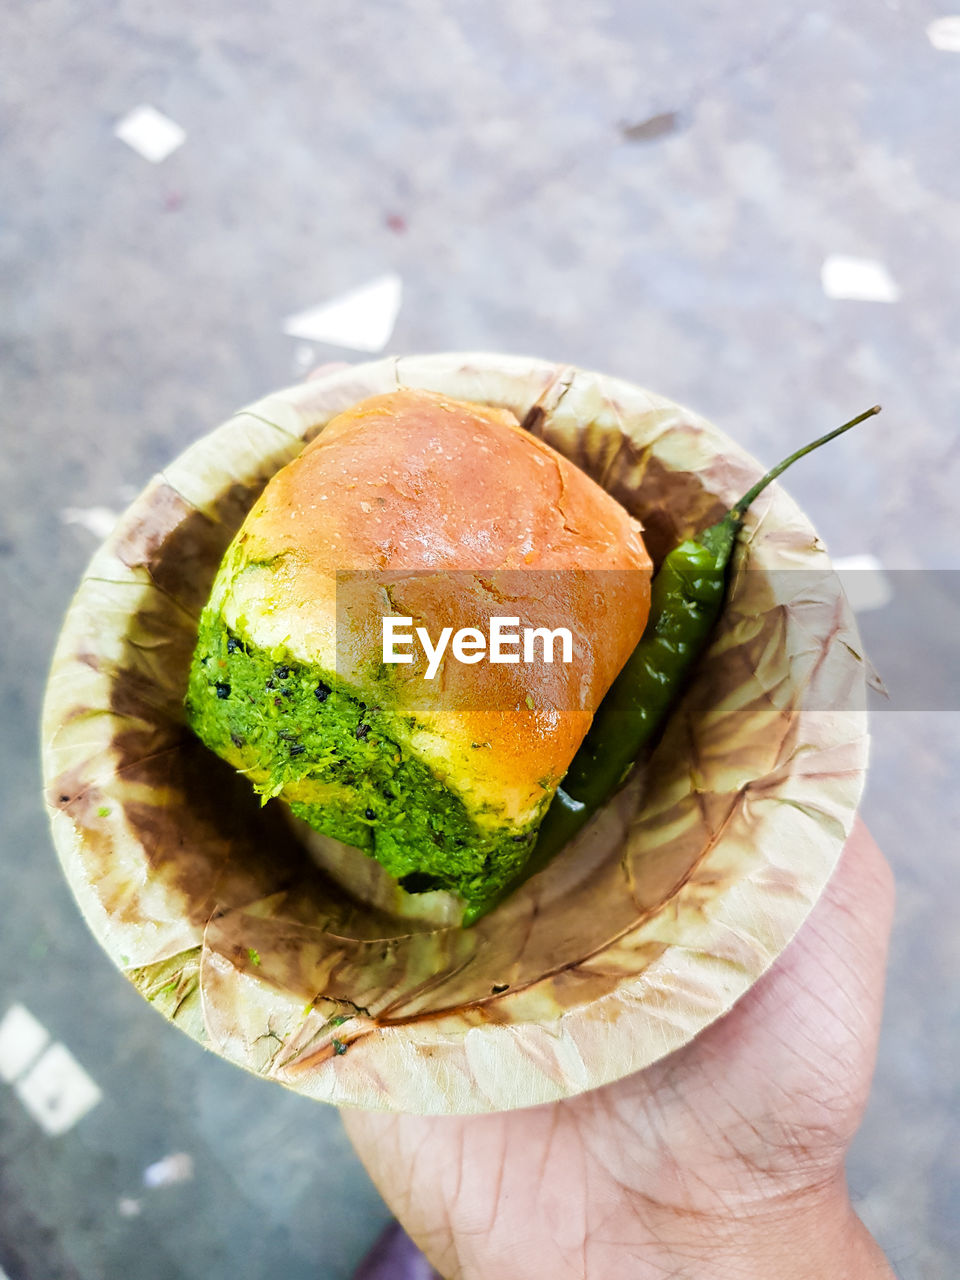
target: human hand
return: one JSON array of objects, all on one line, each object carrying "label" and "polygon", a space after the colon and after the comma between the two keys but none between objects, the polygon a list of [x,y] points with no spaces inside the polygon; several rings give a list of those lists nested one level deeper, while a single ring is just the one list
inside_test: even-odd
[{"label": "human hand", "polygon": [[344,1111],[345,1128],[387,1203],[442,1275],[458,1280],[595,1280],[642,1280],[683,1276],[696,1280],[783,1280],[890,1277],[889,1266],[849,1205],[843,1162],[867,1101],[879,1027],[894,890],[890,870],[865,826],[858,822],[823,897],[783,956],[729,1013],[687,1046],[638,1074],[566,1101],[525,1110],[468,1117],[431,1117]]}]

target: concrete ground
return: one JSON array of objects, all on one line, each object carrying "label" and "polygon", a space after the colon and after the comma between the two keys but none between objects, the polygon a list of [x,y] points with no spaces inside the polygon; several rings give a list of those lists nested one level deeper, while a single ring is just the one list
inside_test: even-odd
[{"label": "concrete ground", "polygon": [[[335,1113],[244,1075],[169,1028],[115,972],[88,933],[59,874],[40,801],[37,728],[41,692],[59,621],[102,527],[159,467],[236,408],[343,351],[283,334],[283,318],[393,271],[404,295],[389,351],[487,349],[537,354],[623,375],[697,407],[765,460],[879,400],[883,417],[798,468],[788,484],[837,555],[871,554],[893,570],[894,603],[862,616],[865,635],[906,672],[891,704],[877,709],[866,816],[893,863],[900,884],[886,1017],[872,1102],[849,1167],[858,1207],[905,1280],[943,1280],[960,1254],[960,931],[956,928],[960,699],[935,685],[920,698],[908,674],[955,652],[958,574],[927,574],[937,625],[895,604],[912,571],[958,569],[960,257],[960,61],[939,5],[913,0],[665,5],[614,0],[398,0],[140,5],[127,0],[6,3],[0,88],[7,123],[0,141],[2,326],[0,561],[3,618],[0,903],[0,1019],[17,1004],[67,1050],[102,1098],[81,1120],[56,1136],[36,1122],[60,1105],[0,1080],[0,1267],[14,1280],[217,1280],[236,1275],[345,1280],[389,1215],[346,1144]],[[113,136],[116,121],[146,102],[187,130],[184,145],[154,165]],[[871,285],[826,277],[831,292],[865,289],[883,301],[829,297],[820,273],[830,254],[878,261]]]}]

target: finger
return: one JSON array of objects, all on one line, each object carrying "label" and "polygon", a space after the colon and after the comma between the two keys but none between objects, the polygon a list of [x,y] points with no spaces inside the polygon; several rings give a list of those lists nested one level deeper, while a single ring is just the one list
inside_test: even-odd
[{"label": "finger", "polygon": [[704,1033],[701,1046],[724,1055],[726,1060],[763,1058],[773,1071],[803,1050],[811,1060],[834,1063],[859,1104],[866,1102],[882,1012],[887,951],[893,915],[894,889],[891,870],[865,825],[857,819],[831,880],[804,925],[773,966],[722,1019]]},{"label": "finger", "polygon": [[840,982],[865,1025],[878,1023],[882,1003],[886,960],[894,908],[894,884],[891,869],[865,824],[858,817],[834,873],[810,916],[769,976],[771,990],[759,994],[776,1000],[778,978],[810,992],[825,967],[835,983]]}]

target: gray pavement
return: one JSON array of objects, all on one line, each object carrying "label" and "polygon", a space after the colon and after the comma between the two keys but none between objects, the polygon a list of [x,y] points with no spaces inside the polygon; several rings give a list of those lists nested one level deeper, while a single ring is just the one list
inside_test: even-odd
[{"label": "gray pavement", "polygon": [[[283,317],[394,270],[405,292],[390,351],[478,349],[541,354],[628,377],[698,408],[765,460],[879,400],[883,417],[798,468],[788,484],[837,555],[870,553],[894,569],[958,569],[960,334],[960,55],[933,47],[925,28],[948,9],[904,0],[675,6],[612,0],[444,0],[189,5],[10,0],[3,6],[0,264],[2,676],[0,714],[0,1016],[19,1002],[70,1051],[103,1093],[101,1102],[64,1134],[47,1136],[9,1085],[0,1082],[0,1266],[14,1280],[218,1280],[230,1276],[346,1279],[389,1215],[347,1146],[335,1113],[240,1073],[169,1028],[118,976],[89,935],[58,872],[39,797],[37,723],[42,685],[60,619],[97,538],[64,511],[119,510],[155,470],[237,407],[293,379],[307,361],[343,358],[341,350],[284,337]],[[960,933],[956,926],[960,708],[911,710],[909,695],[875,714],[872,772],[864,812],[893,863],[900,888],[885,1022],[873,1098],[849,1166],[858,1207],[905,1280],[942,1280],[960,1255]],[[823,292],[820,266],[831,253],[880,260],[900,291],[895,302],[837,300]],[[146,101],[186,129],[185,145],[154,166],[112,136],[116,120]],[[925,635],[885,609],[864,617],[864,631],[925,663]],[[190,1180],[145,1188],[143,1169],[173,1152],[192,1157]],[[934,641],[943,647],[960,615],[948,600]]]}]

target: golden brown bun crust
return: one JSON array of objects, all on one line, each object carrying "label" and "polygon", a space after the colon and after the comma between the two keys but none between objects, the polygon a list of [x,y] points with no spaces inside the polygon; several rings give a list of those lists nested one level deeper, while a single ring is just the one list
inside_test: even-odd
[{"label": "golden brown bun crust", "polygon": [[[463,789],[462,767],[477,775],[467,790],[511,796],[507,808],[515,815],[544,797],[543,778],[557,781],[567,767],[601,698],[641,636],[649,610],[651,565],[638,522],[588,476],[540,440],[521,429],[510,413],[426,392],[403,390],[366,400],[333,420],[299,457],[274,478],[244,524],[243,558],[249,562],[285,556],[269,590],[276,612],[289,613],[294,637],[329,626],[332,575],[347,570],[414,571],[469,570],[443,580],[442,603],[437,600],[437,579],[420,573],[392,591],[393,608],[424,620],[434,639],[441,625],[482,627],[490,614],[515,615],[552,626],[565,625],[588,642],[575,648],[573,664],[544,666],[445,663],[428,693],[441,699],[426,720],[441,734],[459,739],[463,754],[450,747],[450,783]],[[398,680],[410,679],[411,700],[423,702],[422,668],[396,667]],[[507,598],[498,595],[496,571],[607,570],[604,574],[509,573],[499,580]],[[362,639],[379,650],[378,618]],[[491,745],[469,755],[474,741]]]}]

